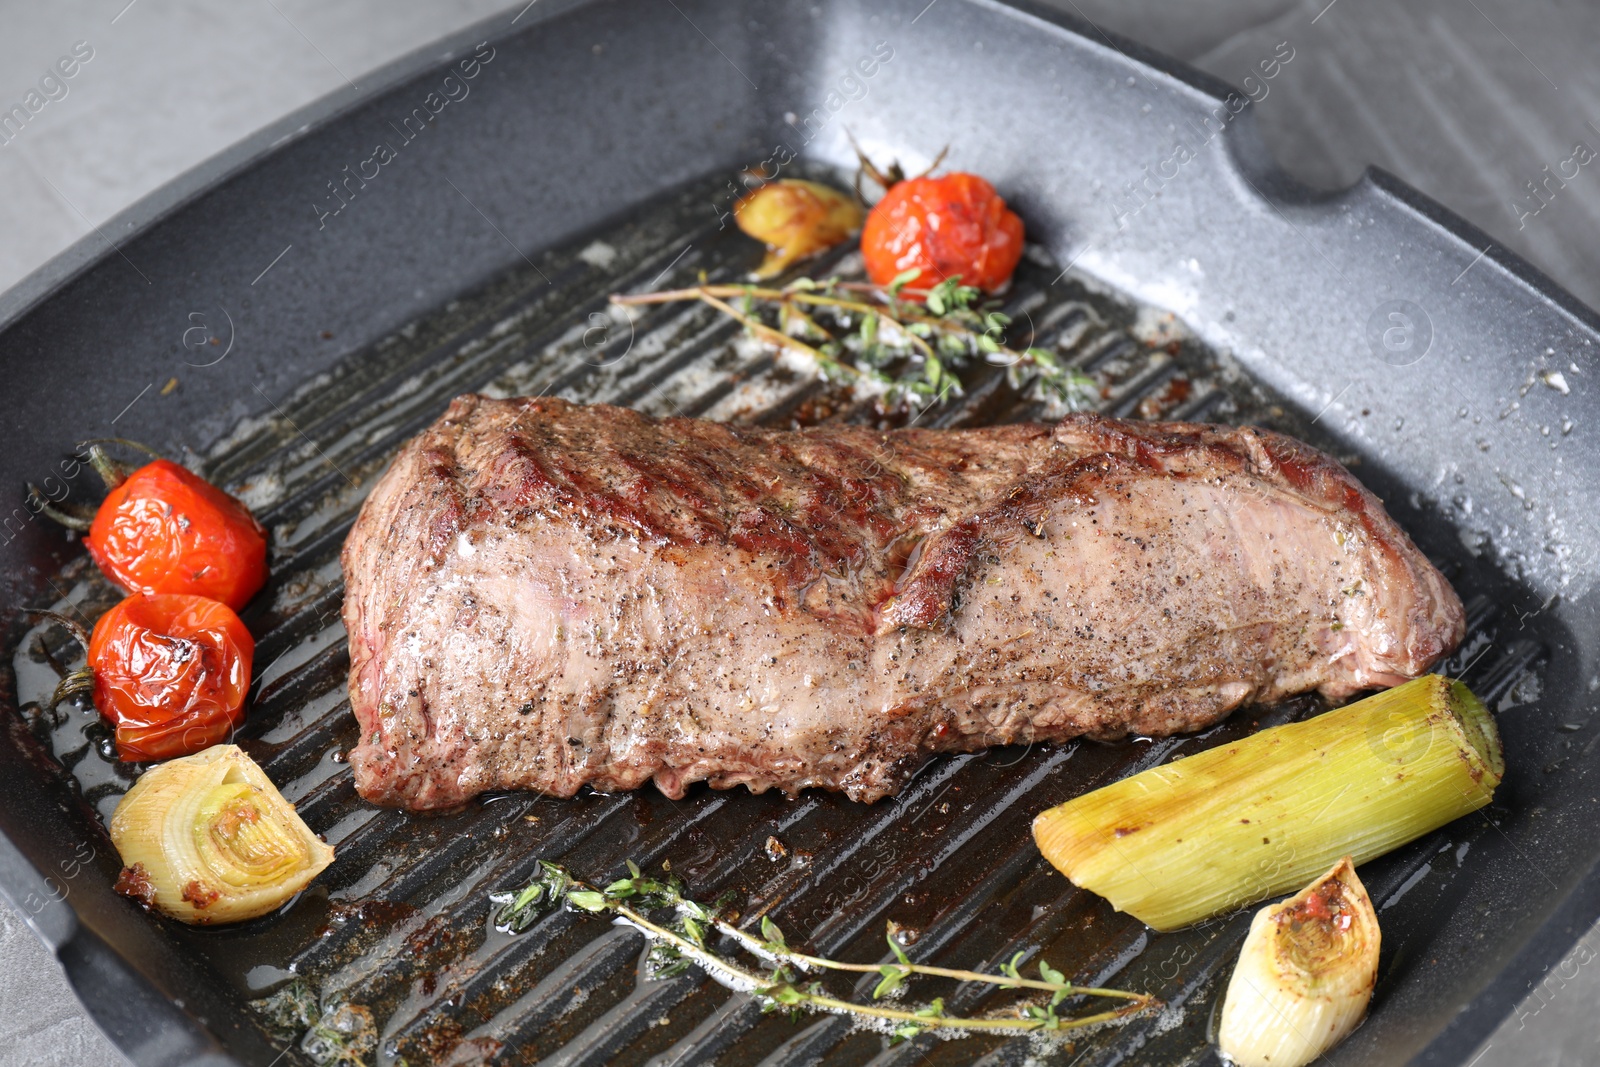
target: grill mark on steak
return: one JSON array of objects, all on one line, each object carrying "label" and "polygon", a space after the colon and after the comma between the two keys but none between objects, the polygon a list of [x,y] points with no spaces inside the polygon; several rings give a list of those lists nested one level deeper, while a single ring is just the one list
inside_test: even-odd
[{"label": "grill mark on steak", "polygon": [[895,591],[893,598],[880,607],[880,622],[876,632],[880,636],[902,625],[930,629],[955,608],[958,588],[986,550],[998,553],[1016,541],[1023,530],[1034,536],[1044,536],[1044,518],[1051,501],[1083,503],[1073,494],[1072,484],[1077,475],[1108,472],[1118,459],[1109,455],[1094,455],[1066,463],[1053,454],[1044,461],[1043,468],[1026,483],[1009,488],[998,502],[965,517],[922,543],[919,557]]},{"label": "grill mark on steak", "polygon": [[365,504],[344,548],[351,704],[363,730],[351,758],[361,795],[375,802],[421,809],[453,806],[486,789],[631,789],[651,780],[674,798],[695,781],[790,791],[821,785],[867,801],[896,791],[930,753],[1036,740],[1174,733],[1206,727],[1240,704],[1318,688],[1333,699],[1419,675],[1461,639],[1464,617],[1456,595],[1366,490],[1335,461],[1297,441],[1261,430],[1073,416],[1059,423],[969,430],[751,429],[542,398],[503,401],[466,395],[401,452]]}]

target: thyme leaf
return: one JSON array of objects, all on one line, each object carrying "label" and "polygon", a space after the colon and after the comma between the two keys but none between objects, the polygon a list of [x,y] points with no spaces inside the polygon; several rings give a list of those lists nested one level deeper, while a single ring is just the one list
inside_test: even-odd
[{"label": "thyme leaf", "polygon": [[921,268],[911,268],[896,275],[886,288],[891,295],[898,296],[903,288],[921,276]]},{"label": "thyme leaf", "polygon": [[780,956],[788,953],[788,947],[781,929],[769,916],[763,914],[760,926],[762,936],[765,940],[762,945],[763,949],[771,955]]}]

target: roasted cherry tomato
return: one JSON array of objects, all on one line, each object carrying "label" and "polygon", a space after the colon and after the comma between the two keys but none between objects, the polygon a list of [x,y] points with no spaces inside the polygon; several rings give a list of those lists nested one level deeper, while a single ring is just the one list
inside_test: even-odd
[{"label": "roasted cherry tomato", "polygon": [[242,503],[179,465],[160,458],[136,470],[110,492],[96,514],[85,541],[92,558],[107,576],[129,592],[191,594],[217,600],[234,609],[241,608],[261,587],[266,577],[266,532]]},{"label": "roasted cherry tomato", "polygon": [[985,179],[967,173],[955,173],[936,178],[921,177],[895,182],[871,210],[862,229],[861,246],[868,274],[874,284],[887,285],[903,272],[916,268],[921,272],[909,288],[929,288],[948,277],[959,275],[963,283],[993,293],[1010,279],[1023,251],[1024,231],[1023,223]]},{"label": "roasted cherry tomato", "polygon": [[89,640],[88,664],[93,673],[94,704],[114,726],[119,758],[125,761],[149,761],[190,754],[227,739],[232,729],[243,719],[243,707],[250,680],[254,646],[252,636],[232,609],[217,601],[198,596],[178,594],[134,594],[100,617]]}]

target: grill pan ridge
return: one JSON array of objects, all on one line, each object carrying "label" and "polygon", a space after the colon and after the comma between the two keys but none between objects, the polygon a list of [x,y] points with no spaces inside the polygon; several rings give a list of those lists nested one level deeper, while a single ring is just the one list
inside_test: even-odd
[{"label": "grill pan ridge", "polygon": [[[418,817],[362,805],[338,756],[355,742],[346,700],[337,552],[364,492],[396,449],[459,392],[536,393],[773,425],[872,417],[739,339],[736,327],[695,306],[650,309],[631,326],[605,317],[607,293],[738,277],[757,256],[716,211],[736,168],[760,161],[785,99],[814,99],[874,40],[900,42],[849,118],[866,143],[897,144],[896,109],[980,41],[1026,50],[1081,103],[1109,96],[1100,120],[1068,123],[1108,181],[1148,160],[1149,135],[1129,133],[1123,77],[1180,112],[1208,89],[1096,34],[1041,21],[1041,12],[947,1],[948,11],[837,5],[814,17],[766,7],[736,45],[727,8],[708,2],[619,30],[611,4],[545,12],[538,34],[501,35],[478,101],[395,175],[392,204],[343,220],[279,299],[264,294],[239,320],[270,339],[244,349],[226,381],[183,372],[194,438],[135,407],[128,433],[192,456],[208,476],[244,494],[273,533],[273,582],[246,617],[259,640],[251,716],[239,739],[340,854],[315,888],[284,914],[222,931],[179,928],[141,916],[106,890],[118,864],[99,824],[131,779],[99,753],[105,735],[82,710],[43,716],[36,702],[53,681],[34,641],[62,636],[44,628],[10,634],[1,823],[14,846],[67,897],[35,912],[91,1006],[137,1062],[315,1063],[316,1045],[276,1031],[247,1002],[298,975],[320,992],[328,1026],[370,1013],[387,1062],[717,1063],[1213,1063],[1205,1037],[1247,915],[1161,936],[1069,886],[1035,852],[1028,830],[1033,813],[1134,771],[1321,708],[1310,698],[1243,712],[1197,738],[1000,750],[933,761],[898,798],[868,807],[812,791],[795,800],[697,788],[677,803],[653,791],[560,801],[519,794],[490,796],[454,814]],[[1546,398],[1542,386],[1498,422],[1519,511],[1486,542],[1450,513],[1450,478],[1502,509],[1441,439],[1420,459],[1403,448],[1429,436],[1430,411],[1409,407],[1419,383],[1345,366],[1382,420],[1405,409],[1413,429],[1393,443],[1318,393],[1321,320],[1343,325],[1349,308],[1292,309],[1277,289],[1214,308],[1205,293],[1173,300],[1171,254],[1188,240],[1171,213],[1220,208],[1219,175],[1242,174],[1259,214],[1313,232],[1360,211],[1386,221],[1369,238],[1448,265],[1465,244],[1375,182],[1324,204],[1303,203],[1254,161],[1247,129],[1140,218],[1119,258],[1085,252],[1065,195],[998,138],[1036,142],[1019,129],[969,133],[1042,241],[1006,299],[1036,336],[1101,381],[1108,413],[1255,422],[1298,434],[1348,460],[1454,581],[1469,604],[1469,639],[1448,664],[1500,711],[1511,772],[1495,806],[1363,868],[1387,934],[1376,1012],[1331,1063],[1460,1062],[1537,971],[1571,942],[1558,928],[1593,916],[1594,784],[1586,759],[1599,740],[1577,664],[1593,661],[1592,605],[1543,560],[1518,560],[1531,498],[1552,528],[1564,521],[1534,464],[1549,459],[1512,436]],[[815,951],[877,961],[887,918],[915,930],[917,958],[988,968],[1020,951],[1051,960],[1076,980],[1154,991],[1167,1005],[1161,1015],[1060,1043],[918,1039],[894,1048],[834,1017],[771,1017],[695,973],[662,982],[641,976],[642,938],[598,920],[557,912],[514,939],[487,927],[487,893],[524,881],[541,855],[594,880],[667,858],[702,897],[734,889],[747,916],[766,913]],[[564,225],[516,214],[526,157],[469,178],[451,166],[465,146],[499,143],[521,91],[574,73],[578,61],[541,68],[548,49],[644,56],[648,37],[700,49],[716,72],[681,88],[737,131],[708,153],[682,130],[719,122],[680,118],[649,147],[662,156],[651,184],[634,171],[639,145],[588,145],[620,188]],[[1495,253],[1496,290],[1472,292],[1467,310],[1428,302],[1443,354],[1481,358],[1482,373],[1458,382],[1465,408],[1500,413],[1495,356],[1551,339],[1564,353],[1595,335],[1591,324]],[[200,225],[339,156],[340,135],[441,75],[427,66],[364,110],[357,104],[125,246],[141,264],[192,262]],[[69,366],[128,295],[114,252],[0,333],[8,374],[48,406],[52,369],[37,369],[44,336],[63,336]],[[27,527],[3,547],[17,601],[104,605],[114,594],[54,532]],[[345,282],[373,305],[353,311],[321,290],[339,271],[394,246],[399,208],[415,207],[446,271],[397,298],[387,277]],[[925,414],[929,425],[972,425],[1042,416],[980,368],[961,401]],[[1278,266],[1350,296],[1347,249],[1306,240]],[[18,486],[86,436],[65,424],[4,463]],[[1475,315],[1517,306],[1522,317],[1517,349],[1462,347]],[[800,171],[841,181],[842,125],[827,124]],[[1313,351],[1294,361],[1229,337],[1271,337],[1294,318]],[[763,97],[699,43],[695,27],[723,27],[729,65],[760,70]],[[442,174],[453,174],[473,201],[426,213]],[[933,983],[955,1010],[981,1010],[1005,999]],[[94,1001],[97,988],[151,1001],[138,1020]],[[510,236],[458,236],[479,206]],[[81,876],[62,865],[82,839],[97,851]],[[38,874],[0,862],[8,893]],[[148,310],[131,315],[131,330],[160,339]],[[198,291],[170,282],[169,312]],[[1581,432],[1558,443],[1566,459],[1588,444]],[[809,270],[857,269],[848,253]],[[306,341],[326,323],[336,342]],[[1569,566],[1594,546],[1569,545]]]}]

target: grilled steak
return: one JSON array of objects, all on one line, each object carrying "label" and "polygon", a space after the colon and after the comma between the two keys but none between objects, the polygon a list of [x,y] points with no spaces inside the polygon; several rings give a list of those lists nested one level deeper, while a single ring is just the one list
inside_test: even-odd
[{"label": "grilled steak", "polygon": [[1261,430],[1070,417],[1059,423],[969,430],[751,429],[544,398],[499,400],[467,395],[403,450],[367,500],[343,550],[352,705],[363,732],[351,757],[360,794],[377,803],[420,809],[454,806],[486,789],[627,790],[651,780],[674,799],[695,781],[794,791],[820,785],[868,802],[896,791],[931,753],[1026,741],[1170,734],[1208,726],[1242,703],[1317,689],[1333,699],[1418,676],[1462,638],[1459,598],[1365,489],[1337,462],[1297,441]]}]

